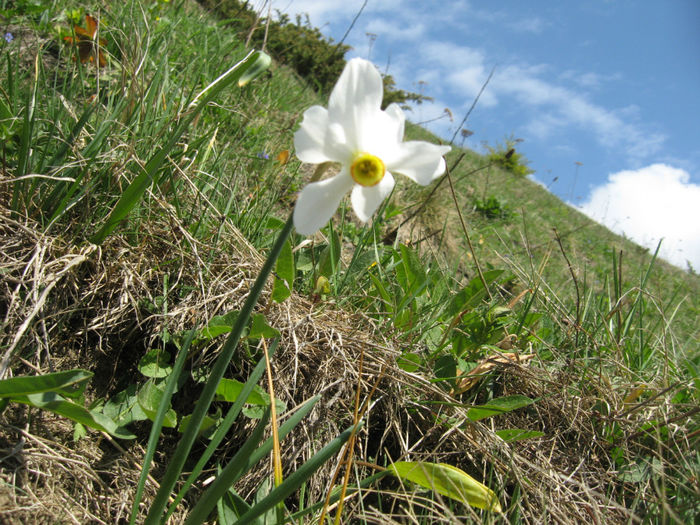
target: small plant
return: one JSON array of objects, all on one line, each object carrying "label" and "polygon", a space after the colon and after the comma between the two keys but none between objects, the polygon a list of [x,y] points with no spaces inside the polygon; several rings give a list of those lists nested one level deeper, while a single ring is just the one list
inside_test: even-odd
[{"label": "small plant", "polygon": [[488,219],[506,219],[512,216],[512,212],[507,204],[499,199],[498,197],[492,195],[484,199],[477,198],[475,201],[474,209]]},{"label": "small plant", "polygon": [[495,147],[487,146],[489,153],[487,157],[490,163],[499,166],[513,174],[520,177],[524,177],[535,172],[528,165],[529,162],[524,155],[516,150],[517,144],[523,140],[510,138],[505,140],[505,144],[500,144]]}]

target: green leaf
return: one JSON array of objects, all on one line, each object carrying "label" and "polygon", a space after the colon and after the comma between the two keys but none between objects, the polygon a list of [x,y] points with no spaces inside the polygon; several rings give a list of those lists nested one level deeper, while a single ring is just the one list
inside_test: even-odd
[{"label": "green leaf", "polygon": [[284,227],[285,222],[282,220],[276,217],[272,216],[268,216],[267,219],[266,224],[267,229],[280,230]]},{"label": "green leaf", "polygon": [[544,432],[531,430],[517,429],[505,429],[494,432],[506,442],[507,442],[524,440],[544,436]]},{"label": "green leaf", "polygon": [[[165,382],[163,393],[160,404],[156,413],[150,433],[145,454],[143,458],[142,469],[137,485],[130,516],[129,524],[134,525],[140,507],[141,499],[151,464],[157,448],[162,428],[168,412],[172,395],[182,374],[182,370],[188,355],[189,348],[196,334],[196,330],[192,329],[188,333],[181,347],[178,352],[173,367],[173,372]],[[196,425],[201,425],[202,419],[195,418]]]},{"label": "green leaf", "polygon": [[76,422],[74,428],[73,437],[73,441],[76,442],[87,435],[87,430],[85,426],[83,424]]},{"label": "green leaf", "polygon": [[415,251],[404,245],[400,245],[401,264],[397,265],[396,270],[397,278],[405,294],[410,295],[414,294],[419,295],[425,292],[426,275],[422,264]]},{"label": "green leaf", "polygon": [[166,351],[158,349],[150,349],[139,362],[138,369],[144,376],[151,378],[162,378],[168,376],[172,371],[172,367],[170,364],[170,354]]},{"label": "green leaf", "polygon": [[410,481],[428,489],[433,490],[445,496],[472,506],[491,511],[501,512],[501,506],[495,493],[487,487],[456,467],[442,463],[418,462],[398,462],[391,465],[388,470],[393,474],[401,479]]},{"label": "green leaf", "polygon": [[450,355],[444,355],[437,359],[434,366],[434,374],[436,379],[440,381],[447,381],[454,382],[457,370],[457,364],[455,358]]},{"label": "green leaf", "polygon": [[[139,391],[137,396],[138,404],[146,415],[151,421],[155,420],[159,405],[164,394],[164,389],[158,385],[152,380],[148,380]],[[177,416],[174,410],[170,408],[166,411],[165,419],[163,422],[163,426],[175,428],[177,424]]]},{"label": "green leaf", "polygon": [[[216,400],[223,401],[232,403],[236,402],[242,390],[245,385],[239,381],[234,379],[222,378],[216,390]],[[256,385],[246,400],[247,403],[263,407],[270,406],[270,398],[268,394]],[[286,404],[276,398],[276,408],[279,413],[286,411]]]},{"label": "green leaf", "polygon": [[256,76],[270,64],[270,57],[261,52],[251,52],[246,57],[224,73],[202,91],[195,99],[177,127],[168,138],[167,143],[155,152],[146,164],[141,172],[126,188],[110,213],[101,229],[91,239],[92,243],[101,244],[106,238],[129,214],[142,198],[148,188],[159,179],[161,167],[165,160],[194,119],[198,116],[201,110],[205,107],[231,82],[238,81],[241,86]]},{"label": "green leaf", "polygon": [[[200,426],[198,433],[199,436],[210,436],[214,431],[216,426],[221,420],[221,410],[220,407],[214,417],[207,415],[204,418]],[[183,416],[178,427],[178,432],[183,433],[186,431],[191,419],[191,415]]]},{"label": "green leaf", "polygon": [[410,373],[414,372],[419,369],[423,361],[419,355],[407,352],[406,352],[397,359],[397,364],[399,368]]},{"label": "green leaf", "polygon": [[341,249],[341,243],[339,235],[337,232],[333,231],[328,234],[329,244],[322,250],[319,260],[319,265],[318,274],[323,276],[329,278],[333,275],[334,270],[337,270],[340,261]]},{"label": "green leaf", "polygon": [[120,392],[108,400],[102,409],[102,413],[106,416],[112,419],[121,426],[127,425],[134,421],[141,421],[148,418],[141,408],[138,403],[136,385],[132,384],[124,390]]},{"label": "green leaf", "polygon": [[270,326],[267,322],[264,314],[254,314],[252,317],[252,322],[248,337],[257,339],[262,338],[270,339],[280,336],[279,331]]},{"label": "green leaf", "polygon": [[386,289],[382,281],[376,276],[372,273],[369,273],[370,278],[374,284],[376,292],[380,295],[386,306],[390,309],[393,304],[392,297]]},{"label": "green leaf", "polygon": [[190,525],[202,523],[220,499],[224,496],[235,480],[242,474],[246,472],[247,462],[264,436],[265,428],[269,420],[270,412],[269,409],[264,415],[256,426],[251,434],[224,469],[219,473],[216,479],[202,495],[195,506],[190,513],[185,525]]},{"label": "green leaf", "polygon": [[55,413],[87,427],[106,432],[114,436],[124,439],[133,439],[137,436],[135,436],[119,426],[112,420],[103,414],[90,412],[87,408],[64,398],[59,395],[52,392],[46,392],[42,393],[32,394],[10,398],[13,401],[22,403]]},{"label": "green leaf", "polygon": [[224,315],[219,315],[212,317],[207,326],[202,329],[198,335],[198,339],[211,340],[223,334],[230,332],[240,313],[239,311],[232,311]]},{"label": "green leaf", "polygon": [[[475,277],[459,292],[451,300],[446,310],[447,317],[451,318],[465,311],[475,307],[479,304],[486,295],[487,291],[479,277]],[[490,284],[497,280],[504,272],[503,270],[491,270],[483,272],[485,283]]]},{"label": "green leaf", "polygon": [[282,249],[276,263],[275,270],[275,277],[271,296],[274,301],[280,303],[290,296],[292,291],[295,274],[294,261],[294,256],[292,250],[292,245],[288,239]]},{"label": "green leaf", "polygon": [[[294,472],[287,477],[282,484],[272,490],[267,496],[257,503],[239,519],[239,523],[251,523],[253,519],[264,514],[292,494],[305,482],[313,475],[313,473],[330,460],[334,455],[338,453],[343,445],[350,437],[353,432],[353,427],[350,427],[323,448]],[[355,432],[359,431],[359,428],[354,428]],[[359,422],[358,427],[363,426]],[[191,525],[187,521],[185,525]]]},{"label": "green leaf", "polygon": [[22,396],[45,392],[53,392],[59,395],[71,398],[79,397],[83,392],[89,380],[93,375],[93,373],[82,369],[75,369],[67,371],[52,373],[34,376],[20,376],[0,381],[0,398]]},{"label": "green leaf", "polygon": [[471,420],[476,421],[489,417],[505,413],[533,404],[536,401],[522,395],[514,395],[497,398],[492,400],[483,405],[473,407],[466,413]]}]

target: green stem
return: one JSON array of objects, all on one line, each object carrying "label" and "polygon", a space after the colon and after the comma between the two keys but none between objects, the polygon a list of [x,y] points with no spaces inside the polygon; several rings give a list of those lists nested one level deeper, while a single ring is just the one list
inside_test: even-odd
[{"label": "green stem", "polygon": [[189,423],[168,466],[160,486],[144,524],[151,525],[159,522],[163,514],[164,509],[175,484],[182,471],[185,462],[215,394],[218,385],[226,370],[260,295],[282,249],[293,228],[292,216],[291,215],[280,233],[262,268],[220,353],[212,368],[210,375],[191,416]]}]

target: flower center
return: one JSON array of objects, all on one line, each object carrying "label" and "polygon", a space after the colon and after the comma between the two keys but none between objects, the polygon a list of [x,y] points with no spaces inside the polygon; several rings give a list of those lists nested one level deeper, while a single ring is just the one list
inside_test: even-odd
[{"label": "flower center", "polygon": [[366,153],[361,153],[354,160],[350,167],[350,173],[355,182],[363,186],[371,187],[379,183],[383,178],[386,171],[385,166],[381,159],[373,155]]}]

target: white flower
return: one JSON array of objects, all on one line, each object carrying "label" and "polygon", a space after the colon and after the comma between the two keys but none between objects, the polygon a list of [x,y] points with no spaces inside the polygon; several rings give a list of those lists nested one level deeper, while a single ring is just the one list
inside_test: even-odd
[{"label": "white flower", "polygon": [[450,146],[440,146],[421,141],[403,141],[405,117],[399,106],[394,103],[382,111],[383,85],[380,74],[370,62],[357,58],[348,62],[331,94],[327,109],[320,106],[313,106],[306,111],[300,128],[294,138],[296,154],[301,161],[310,163],[336,162],[341,164],[341,171],[332,178],[309,184],[301,191],[294,210],[294,225],[300,234],[310,235],[325,225],[334,213],[344,195],[352,189],[351,201],[354,212],[361,221],[366,222],[392,190],[395,183],[392,173],[401,173],[421,185],[427,185],[446,170],[443,155],[450,150]]}]

